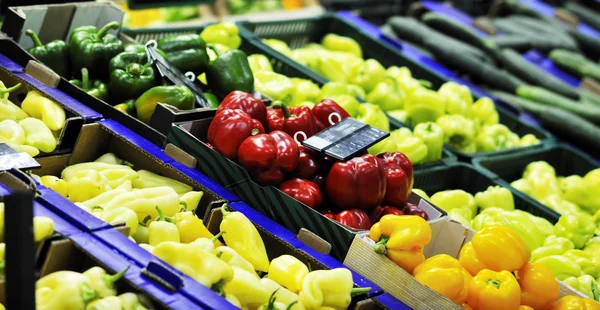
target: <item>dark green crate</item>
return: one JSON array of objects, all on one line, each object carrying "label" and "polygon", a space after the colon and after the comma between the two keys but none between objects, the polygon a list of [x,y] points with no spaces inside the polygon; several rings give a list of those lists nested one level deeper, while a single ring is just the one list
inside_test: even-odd
[{"label": "dark green crate", "polygon": [[510,188],[514,199],[515,208],[546,219],[552,223],[556,223],[560,215],[556,212],[548,208],[532,202],[527,196],[513,188],[504,182],[499,181],[481,172],[471,165],[462,163],[456,163],[446,166],[441,166],[414,172],[414,188],[418,188],[424,190],[428,195],[432,195],[439,191],[457,189],[463,190],[474,195],[478,192],[484,191],[490,186],[498,185]]},{"label": "dark green crate", "polygon": [[[326,14],[322,16],[292,20],[249,22],[239,22],[241,35],[254,41],[253,44],[259,47],[268,54],[283,55],[262,42],[261,39],[272,38],[284,41],[293,49],[301,47],[312,42],[319,42],[327,33],[334,33],[352,38],[358,42],[363,51],[363,59],[373,58],[378,60],[384,67],[395,66],[406,66],[412,73],[413,77],[430,81],[433,89],[437,89],[449,79],[442,76],[407,58],[394,47],[383,41],[372,38],[353,25],[344,21],[335,15],[331,14]],[[554,140],[552,136],[547,130],[524,123],[518,117],[518,111],[512,111],[496,105],[500,118],[500,122],[519,135],[533,134],[542,142]],[[541,145],[509,149],[494,152],[469,154],[457,151],[450,147],[446,147],[461,159],[470,162],[475,157],[510,153],[539,148]],[[301,66],[306,75],[324,84],[328,81],[325,77],[305,67]],[[389,117],[391,123],[399,127],[411,127],[406,124]]]}]

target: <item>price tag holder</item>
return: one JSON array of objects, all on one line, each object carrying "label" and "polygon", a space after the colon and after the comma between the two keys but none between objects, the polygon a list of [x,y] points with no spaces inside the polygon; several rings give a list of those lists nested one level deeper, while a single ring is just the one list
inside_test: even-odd
[{"label": "price tag holder", "polygon": [[368,148],[389,136],[390,133],[363,123],[351,118],[347,118],[301,142],[304,146],[323,154],[342,161],[345,161],[351,158],[364,153]]},{"label": "price tag holder", "polygon": [[22,153],[17,151],[13,149],[5,143],[0,143],[0,171],[8,170],[13,168],[27,170],[39,168],[41,167],[39,163],[26,153]]},{"label": "price tag holder", "polygon": [[145,44],[145,46],[148,57],[148,61],[153,64],[162,78],[174,85],[184,85],[190,89],[194,95],[196,101],[200,107],[210,108],[210,105],[204,96],[204,92],[202,90],[194,81],[196,78],[193,73],[189,72],[185,74],[173,66],[156,51],[156,41],[152,40]]}]

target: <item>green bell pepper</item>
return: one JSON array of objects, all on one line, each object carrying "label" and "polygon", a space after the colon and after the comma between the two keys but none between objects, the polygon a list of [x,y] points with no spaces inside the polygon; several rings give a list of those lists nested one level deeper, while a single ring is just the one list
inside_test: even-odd
[{"label": "green bell pepper", "polygon": [[[403,90],[407,97],[415,91],[415,90],[423,88],[420,82],[412,77],[412,75],[409,69],[405,67],[400,67],[392,66],[387,69],[385,75],[394,78],[397,82],[398,87]],[[442,104],[446,104],[443,101]]]},{"label": "green bell pepper", "polygon": [[119,23],[115,22],[110,22],[100,29],[93,26],[84,26],[74,29],[71,33],[68,45],[69,49],[69,53],[73,74],[79,77],[82,68],[87,68],[90,72],[90,78],[107,79],[109,74],[108,67],[110,60],[115,56],[124,51],[123,43],[115,36],[107,32],[119,28]]},{"label": "green bell pepper", "polygon": [[385,74],[385,68],[377,60],[373,59],[368,59],[362,63],[353,77],[352,76],[351,82],[361,87],[368,93],[372,91],[383,79]]},{"label": "green bell pepper", "polygon": [[469,193],[462,190],[447,190],[438,192],[431,196],[430,201],[447,212],[452,209],[460,207],[465,207],[471,210],[472,214],[477,214],[477,208],[474,197]]},{"label": "green bell pepper", "polygon": [[463,85],[458,84],[454,82],[446,82],[439,88],[438,93],[441,97],[445,99],[446,104],[446,110],[447,114],[451,114],[462,115],[468,117],[471,115],[471,107],[473,103],[473,99],[470,92],[469,88]]},{"label": "green bell pepper", "polygon": [[574,249],[566,251],[563,255],[568,258],[576,262],[581,268],[583,273],[591,276],[595,278],[600,276],[600,257],[594,255],[590,255],[590,254],[582,250],[576,250]]},{"label": "green bell pepper", "polygon": [[253,73],[255,73],[261,71],[273,71],[272,65],[271,64],[269,60],[265,55],[259,54],[254,54],[249,56],[248,57],[248,61],[251,69]]},{"label": "green bell pepper", "polygon": [[591,182],[586,182],[581,176],[574,175],[563,178],[560,184],[564,199],[576,204],[584,210],[591,214],[594,214],[600,210],[600,198],[598,195],[598,189],[597,185]]},{"label": "green bell pepper", "polygon": [[359,110],[361,105],[357,100],[355,97],[348,95],[337,95],[339,96],[335,96],[325,97],[325,98],[333,100],[345,110],[347,111],[352,118],[356,118],[359,114]]},{"label": "green bell pepper", "polygon": [[81,88],[88,94],[97,98],[103,101],[108,101],[109,96],[109,92],[107,84],[99,80],[94,80],[90,81],[89,77],[89,73],[87,68],[82,68],[81,71],[82,80],[72,80],[70,81],[72,84]]},{"label": "green bell pepper", "polygon": [[529,216],[536,226],[545,238],[551,235],[553,235],[554,231],[554,225],[547,220],[541,217],[535,216],[531,214],[524,211],[518,210],[514,210],[514,212],[520,212],[524,213]]},{"label": "green bell pepper", "polygon": [[596,227],[590,216],[585,214],[565,214],[560,217],[558,222],[555,225],[554,232],[556,236],[568,238],[570,240],[574,243],[576,249],[582,249],[594,234]]},{"label": "green bell pepper", "polygon": [[205,98],[208,102],[211,108],[218,108],[220,104],[220,103],[217,97],[213,94],[208,92],[204,92],[204,96]]},{"label": "green bell pepper", "polygon": [[111,100],[119,102],[129,99],[138,97],[151,88],[158,85],[159,81],[158,77],[155,73],[154,67],[147,63],[147,56],[141,53],[131,52],[123,52],[114,57],[109,64],[110,77],[109,82],[109,90],[112,95]]},{"label": "green bell pepper", "polygon": [[405,154],[414,165],[424,162],[427,155],[427,148],[424,142],[420,138],[412,136],[414,137],[409,137],[395,143],[395,150],[391,150],[391,152],[400,152]]},{"label": "green bell pepper", "polygon": [[36,33],[29,29],[25,32],[32,40],[35,46],[27,50],[37,59],[61,76],[69,77],[71,73],[69,67],[68,51],[66,43],[62,40],[54,40],[45,45],[43,45]]},{"label": "green bell pepper", "polygon": [[488,125],[493,125],[499,123],[499,115],[495,107],[494,102],[490,98],[486,97],[482,97],[475,102],[471,108],[473,116],[479,121],[481,126]]},{"label": "green bell pepper", "polygon": [[566,251],[574,249],[574,245],[572,241],[568,239],[563,237],[558,237],[553,235],[549,235],[544,241],[543,246],[536,249],[532,251],[531,261],[534,262],[543,257],[554,255],[563,255]]},{"label": "green bell pepper", "polygon": [[384,111],[402,109],[404,105],[405,96],[403,91],[398,87],[395,79],[390,77],[384,77],[384,79],[378,83],[369,93],[366,99],[368,102],[379,105]]},{"label": "green bell pepper", "polygon": [[468,208],[464,207],[461,207],[452,209],[448,212],[448,216],[456,220],[465,226],[465,227],[472,228],[471,223],[473,216],[472,211]]},{"label": "green bell pepper", "polygon": [[[409,122],[413,127],[420,123],[427,122],[434,122],[444,114],[445,108],[445,101],[434,91],[423,88],[418,88],[408,95],[405,101],[404,106],[408,116]],[[443,130],[445,126],[441,126]]]},{"label": "green bell pepper", "polygon": [[594,236],[588,241],[583,249],[583,250],[591,255],[600,256],[600,236]]},{"label": "green bell pepper", "polygon": [[503,187],[497,186],[489,186],[486,190],[482,192],[478,192],[475,196],[475,201],[478,207],[482,210],[492,207],[497,207],[509,211],[514,210],[514,199],[512,193],[509,189]]},{"label": "green bell pepper", "polygon": [[322,38],[321,43],[326,49],[330,50],[346,52],[351,54],[357,57],[362,58],[362,50],[360,46],[354,39],[347,37],[341,36],[331,33],[329,33]]},{"label": "green bell pepper", "polygon": [[206,44],[200,36],[196,34],[182,34],[184,35],[171,36],[159,39],[158,42],[158,48],[166,53],[169,63],[184,73],[190,71],[197,75],[203,73],[206,69],[209,62],[209,58]]},{"label": "green bell pepper", "polygon": [[359,104],[358,111],[358,115],[356,115],[355,119],[362,122],[378,128],[385,131],[389,131],[389,121],[386,115],[380,107],[376,105],[369,103]]},{"label": "green bell pepper", "polygon": [[518,145],[522,147],[540,144],[540,141],[535,135],[531,134],[526,134],[520,138]]},{"label": "green bell pepper", "polygon": [[221,44],[228,47],[230,49],[236,49],[240,47],[242,41],[239,35],[239,29],[234,23],[230,22],[222,22],[220,23],[212,24],[203,29],[199,36],[208,44]]},{"label": "green bell pepper", "polygon": [[260,92],[270,97],[274,101],[282,101],[286,103],[292,99],[292,95],[295,90],[294,84],[292,82],[288,77],[274,72],[268,71],[260,71],[254,73],[254,88]]},{"label": "green bell pepper", "polygon": [[519,146],[520,138],[503,124],[496,124],[494,125],[488,125],[484,126],[477,136],[476,138],[477,152],[488,152],[500,150],[507,149]]},{"label": "green bell pepper", "polygon": [[544,243],[545,237],[539,230],[535,224],[528,215],[519,212],[511,211],[502,211],[497,216],[501,225],[506,226],[511,228],[518,233],[532,251],[536,249],[541,247]]},{"label": "green bell pepper", "polygon": [[[408,123],[408,116],[406,111],[404,110],[391,110],[386,112],[388,115],[399,121],[404,123]],[[442,136],[443,138],[443,133]]]},{"label": "green bell pepper", "polygon": [[[388,152],[394,152],[398,151],[398,144],[403,143],[407,139],[414,137],[412,133],[409,128],[400,128],[390,132],[390,136],[387,138],[377,143],[369,148],[368,152],[373,155],[377,155],[381,153]],[[416,150],[421,148],[419,144],[415,144],[414,149]],[[405,143],[405,147],[411,143],[417,140],[413,140],[406,144]],[[420,150],[416,153],[422,153]]]},{"label": "green bell pepper", "polygon": [[195,97],[191,90],[182,85],[176,85],[172,86],[157,86],[150,89],[145,92],[136,100],[135,105],[137,114],[137,118],[146,123],[148,123],[156,107],[157,103],[167,104],[179,109],[184,110],[193,109],[195,102]]},{"label": "green bell pepper", "polygon": [[444,132],[444,142],[455,148],[462,148],[470,145],[474,141],[475,135],[475,131],[473,121],[461,115],[443,115],[436,120],[436,124],[440,126]]},{"label": "green bell pepper", "polygon": [[343,95],[348,95],[359,98],[364,99],[367,97],[363,89],[357,85],[340,82],[331,81],[323,85],[320,96],[321,99],[331,99],[331,97]]},{"label": "green bell pepper", "polygon": [[434,162],[440,160],[442,156],[443,145],[444,139],[444,134],[442,128],[433,122],[419,123],[414,129],[414,136],[420,138],[424,143],[427,147],[427,155],[424,160],[426,162]]},{"label": "green bell pepper", "polygon": [[588,275],[584,275],[577,277],[570,277],[563,280],[564,283],[575,289],[579,291],[585,295],[597,301],[600,301],[600,290],[597,281],[592,277]]},{"label": "green bell pepper", "polygon": [[[144,54],[146,57],[147,53],[146,48],[143,44],[135,43],[129,43],[131,44],[126,44],[124,47],[124,52],[132,52]],[[158,48],[154,49],[164,58],[168,61],[168,57],[165,52]]]},{"label": "green bell pepper", "polygon": [[254,86],[254,77],[248,61],[247,56],[244,52],[234,49],[221,54],[217,50],[212,50],[218,55],[216,59],[209,62],[206,72],[206,76],[208,85],[215,94],[220,97],[224,97],[234,90],[238,90],[250,93]]},{"label": "green bell pepper", "polygon": [[545,256],[538,259],[534,262],[543,264],[551,270],[557,279],[562,280],[571,277],[578,277],[582,275],[582,271],[578,264],[566,257],[562,255],[551,255],[549,256]]},{"label": "green bell pepper", "polygon": [[115,105],[114,108],[126,114],[130,115],[135,116],[136,112],[136,108],[135,105],[136,99],[130,99],[122,103]]},{"label": "green bell pepper", "polygon": [[308,102],[312,103],[316,103],[319,101],[321,90],[318,85],[309,80],[298,78],[290,78],[291,81],[294,86],[294,89],[291,93],[291,98],[287,104],[287,106],[292,107],[300,106],[304,103]]}]

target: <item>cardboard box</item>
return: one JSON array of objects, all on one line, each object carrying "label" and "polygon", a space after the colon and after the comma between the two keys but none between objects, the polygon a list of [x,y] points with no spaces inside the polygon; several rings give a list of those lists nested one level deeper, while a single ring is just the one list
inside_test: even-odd
[{"label": "cardboard box", "polygon": [[[395,297],[413,309],[429,309],[433,310],[444,309],[463,309],[459,305],[441,295],[418,282],[412,275],[397,265],[386,256],[377,254],[373,251],[374,241],[365,236],[357,235],[354,240],[346,258],[343,263],[383,288],[385,292]],[[430,222],[432,233],[432,241],[423,249],[426,258],[439,254],[446,254],[458,259],[461,247],[472,238],[475,232],[450,218],[446,217]],[[570,295],[583,296],[560,281],[561,288],[559,297]]]},{"label": "cardboard box", "polygon": [[[224,157],[209,147],[202,141],[206,141],[206,134],[211,118],[186,123],[173,125],[172,129],[168,138],[169,142],[179,147],[196,159],[195,168],[231,190],[258,211],[293,231],[297,232],[303,228],[307,229],[328,242],[331,246],[331,255],[340,260],[343,260],[357,231],[325,217],[317,211],[308,207],[272,186],[261,186],[251,180],[247,171],[236,163]],[[434,219],[443,216],[445,212],[423,201],[428,207],[430,219]],[[420,197],[415,195],[412,202],[419,204]]]},{"label": "cardboard box", "polygon": [[[239,198],[205,176],[191,168],[183,166],[158,147],[119,124],[111,120],[103,120],[97,123],[84,125],[71,153],[46,157],[38,159],[42,167],[31,172],[40,176],[47,175],[59,176],[63,169],[70,165],[85,162],[93,161],[107,152],[112,152],[118,157],[132,163],[135,170],[145,169],[161,175],[166,176],[190,185],[196,190],[202,190],[204,195],[198,208],[201,212],[208,210],[214,204],[237,201]],[[42,187],[40,191],[44,194],[39,198],[51,205],[54,211],[73,222],[84,231],[90,231],[108,228],[110,225],[96,218],[84,210],[76,206],[63,197],[51,190]],[[169,153],[174,153],[173,148],[169,148]]]}]

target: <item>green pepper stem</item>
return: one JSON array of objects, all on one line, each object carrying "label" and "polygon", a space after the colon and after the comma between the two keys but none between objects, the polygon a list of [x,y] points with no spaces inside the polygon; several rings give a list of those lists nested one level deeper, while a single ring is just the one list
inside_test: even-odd
[{"label": "green pepper stem", "polygon": [[374,251],[378,254],[385,255],[388,253],[386,245],[389,240],[389,237],[387,236],[381,236],[380,240],[376,243],[374,247]]},{"label": "green pepper stem", "polygon": [[107,275],[104,277],[104,281],[107,287],[112,288],[115,282],[122,278],[127,271],[130,267],[131,266],[128,266],[119,272],[113,275]]},{"label": "green pepper stem", "polygon": [[99,295],[89,284],[85,283],[81,286],[81,298],[85,305],[101,297]]},{"label": "green pepper stem", "polygon": [[86,67],[81,69],[82,77],[82,87],[84,91],[88,91],[89,89],[89,73]]},{"label": "green pepper stem", "polygon": [[368,292],[372,289],[369,287],[365,288],[352,288],[351,293],[352,296],[363,294]]},{"label": "green pepper stem", "polygon": [[217,57],[217,59],[220,55],[219,51],[212,45],[214,44],[208,44],[207,47],[208,48],[212,50],[215,54]]},{"label": "green pepper stem", "polygon": [[136,63],[133,63],[127,67],[127,72],[132,75],[136,77],[139,77],[143,72],[144,68],[143,66]]},{"label": "green pepper stem", "polygon": [[486,282],[488,283],[486,284],[491,285],[499,289],[501,285],[501,282],[499,280],[491,279]]},{"label": "green pepper stem", "polygon": [[287,106],[280,101],[277,101],[271,106],[275,109],[280,109],[282,110],[283,118],[286,119],[287,119],[293,116],[290,112]]},{"label": "green pepper stem", "polygon": [[187,207],[188,207],[186,202],[185,201],[181,201],[178,203],[184,207],[180,210],[183,211],[187,211]]},{"label": "green pepper stem", "polygon": [[117,29],[119,27],[119,23],[115,21],[109,23],[104,26],[97,32],[97,36],[98,38],[102,38],[107,34],[109,30],[113,29]]},{"label": "green pepper stem", "polygon": [[218,294],[223,297],[225,297],[226,294],[224,290],[224,280],[219,280],[219,281],[215,283],[211,286],[211,290],[212,290]]},{"label": "green pepper stem", "polygon": [[90,208],[91,213],[92,212],[98,210],[102,210],[103,212],[103,207],[99,206],[94,206]]},{"label": "green pepper stem", "polygon": [[5,95],[10,93],[15,90],[19,89],[22,85],[21,83],[18,83],[13,86],[12,87],[1,90],[0,91],[0,97],[4,97]]},{"label": "green pepper stem", "polygon": [[41,41],[36,33],[30,29],[29,28],[26,32],[26,35],[30,37],[31,37],[32,40],[35,46],[38,47],[43,46],[43,45]]},{"label": "green pepper stem", "polygon": [[151,218],[151,216],[149,215],[145,217],[143,221],[139,221],[138,224],[144,227],[148,226],[147,225],[147,223]]},{"label": "green pepper stem", "polygon": [[211,239],[211,242],[214,243],[224,234],[227,232],[221,231]]},{"label": "green pepper stem", "polygon": [[156,221],[165,221],[165,216],[162,210],[157,206],[155,207],[159,215],[158,216],[156,219]]},{"label": "green pepper stem", "polygon": [[398,92],[399,90],[398,84],[395,78],[394,78],[390,76],[385,76],[384,79],[386,79],[392,82],[392,86],[394,89],[394,91]]},{"label": "green pepper stem", "polygon": [[275,306],[274,306],[276,299],[275,295],[279,289],[278,287],[271,295],[268,302],[267,309],[275,309]]},{"label": "green pepper stem", "polygon": [[298,302],[298,300],[296,300],[292,302],[286,307],[286,310],[291,310],[293,306],[297,304]]},{"label": "green pepper stem", "polygon": [[432,86],[432,85],[430,81],[422,79],[417,80],[419,81],[420,85],[424,86],[422,87],[431,88]]},{"label": "green pepper stem", "polygon": [[232,212],[228,211],[227,210],[227,203],[226,203],[221,207],[221,210],[223,217],[229,216],[228,215]]}]

